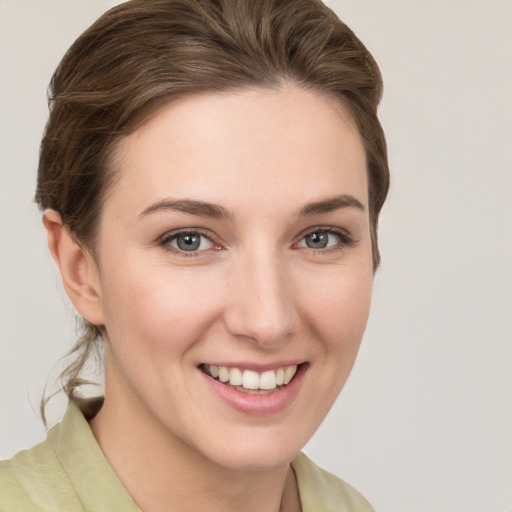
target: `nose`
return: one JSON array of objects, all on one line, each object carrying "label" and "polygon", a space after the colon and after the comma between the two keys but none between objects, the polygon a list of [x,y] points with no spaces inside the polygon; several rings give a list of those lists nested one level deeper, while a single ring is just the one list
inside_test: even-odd
[{"label": "nose", "polygon": [[228,307],[225,312],[225,320],[228,331],[233,335],[242,338],[249,339],[266,348],[278,347],[293,335],[297,328],[299,316],[295,304],[293,293],[293,288],[286,262],[274,254],[262,250],[240,258],[231,270],[229,281],[230,298]]}]

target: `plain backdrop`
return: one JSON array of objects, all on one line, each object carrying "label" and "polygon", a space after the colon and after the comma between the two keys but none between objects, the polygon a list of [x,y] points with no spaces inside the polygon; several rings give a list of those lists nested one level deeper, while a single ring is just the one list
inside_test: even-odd
[{"label": "plain backdrop", "polygon": [[[383,262],[376,278],[371,318],[357,364],[338,402],[306,449],[316,462],[350,482],[364,494],[379,512],[512,512],[512,220],[512,2],[508,0],[428,0],[332,0],[328,3],[355,31],[379,61],[386,83],[381,116],[388,140],[393,183],[381,221],[380,239]],[[95,18],[117,2],[102,0],[0,0],[0,458],[6,458],[46,437],[38,414],[39,400],[48,377],[50,388],[59,368],[54,366],[74,340],[74,322],[48,251],[39,214],[33,201],[39,142],[47,116],[46,89],[50,76],[68,46]],[[54,406],[55,422],[63,409]]]}]

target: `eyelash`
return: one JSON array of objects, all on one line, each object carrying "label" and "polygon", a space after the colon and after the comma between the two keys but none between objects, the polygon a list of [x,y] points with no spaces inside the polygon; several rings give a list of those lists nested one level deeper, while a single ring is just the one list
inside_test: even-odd
[{"label": "eyelash", "polygon": [[333,235],[337,238],[338,242],[332,246],[314,249],[314,248],[305,247],[306,251],[308,249],[314,254],[323,254],[331,252],[340,251],[355,245],[356,241],[348,232],[339,228],[319,226],[309,229],[303,234],[298,242],[292,245],[296,246],[309,236],[320,233],[329,235]]},{"label": "eyelash", "polygon": [[215,243],[211,237],[200,231],[194,229],[190,230],[184,230],[164,235],[158,244],[163,247],[167,251],[178,255],[182,257],[198,257],[203,255],[210,249],[206,249],[195,251],[188,251],[173,247],[170,242],[179,239],[177,238],[184,235],[193,236],[197,236],[207,240],[212,244],[214,250],[219,250],[221,249],[220,245]]},{"label": "eyelash", "polygon": [[[293,248],[298,250],[305,249],[314,254],[323,254],[342,250],[354,246],[356,242],[348,232],[338,228],[318,226],[313,228],[302,234],[298,242],[292,243]],[[212,237],[200,231],[191,229],[193,230],[184,230],[164,235],[159,241],[159,245],[163,247],[166,251],[176,254],[182,257],[201,257],[211,250],[220,250],[223,248],[213,240]],[[177,248],[170,245],[172,241],[177,240],[179,236],[184,236],[182,235],[197,236],[207,240],[213,245],[212,249],[207,249],[192,251],[188,251]],[[308,237],[317,233],[321,233],[329,235],[333,235],[338,239],[338,243],[332,246],[317,249],[308,247],[299,246],[297,245]]]}]

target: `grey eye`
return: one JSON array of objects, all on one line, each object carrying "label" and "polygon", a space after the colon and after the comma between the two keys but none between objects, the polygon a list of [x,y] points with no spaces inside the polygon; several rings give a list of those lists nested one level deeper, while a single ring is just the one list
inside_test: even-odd
[{"label": "grey eye", "polygon": [[319,250],[328,248],[333,247],[340,244],[343,240],[342,235],[335,232],[331,230],[326,230],[318,229],[320,230],[313,231],[309,233],[302,238],[298,244],[298,247],[305,247],[311,249],[317,249]]},{"label": "grey eye", "polygon": [[176,244],[179,249],[185,251],[194,251],[199,249],[201,242],[201,236],[194,234],[183,234],[185,235],[180,235],[176,237]]},{"label": "grey eye", "polygon": [[315,249],[322,249],[328,247],[330,242],[329,238],[336,238],[332,235],[325,231],[316,231],[318,232],[311,233],[304,237],[304,240],[307,247]]},{"label": "grey eye", "polygon": [[205,236],[199,233],[185,233],[179,233],[171,237],[168,241],[169,245],[180,251],[187,252],[193,252],[205,250],[210,249],[213,245],[212,241]]}]

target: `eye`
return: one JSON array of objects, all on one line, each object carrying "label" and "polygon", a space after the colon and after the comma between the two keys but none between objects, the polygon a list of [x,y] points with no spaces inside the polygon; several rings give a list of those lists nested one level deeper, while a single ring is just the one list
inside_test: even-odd
[{"label": "eye", "polygon": [[180,232],[168,236],[163,239],[162,244],[167,248],[176,252],[185,252],[190,253],[204,251],[214,248],[215,245],[212,240],[205,235],[197,232]]},{"label": "eye", "polygon": [[317,229],[306,234],[298,243],[296,247],[303,247],[316,250],[340,248],[351,245],[354,243],[347,233],[332,229]]}]

